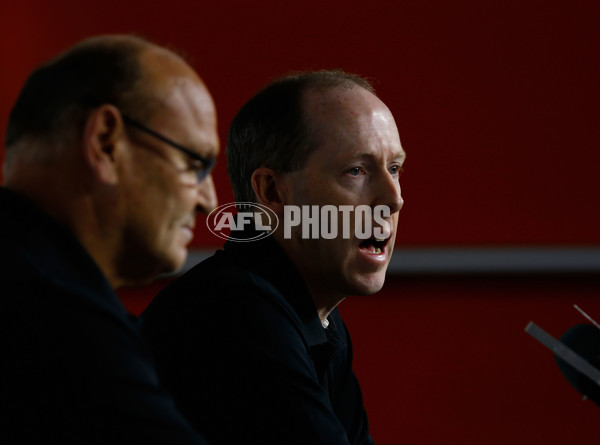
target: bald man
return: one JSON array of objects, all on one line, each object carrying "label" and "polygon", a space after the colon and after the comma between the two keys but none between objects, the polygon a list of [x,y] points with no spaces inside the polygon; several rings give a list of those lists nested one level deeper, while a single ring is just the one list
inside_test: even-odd
[{"label": "bald man", "polygon": [[208,90],[194,71],[177,54],[133,36],[102,36],[85,40],[31,73],[12,110],[7,128],[4,185],[0,190],[0,234],[1,326],[3,426],[0,430],[1,443],[207,443],[192,430],[176,410],[171,398],[160,388],[152,359],[134,320],[122,306],[113,290],[119,286],[143,283],[162,273],[172,272],[183,265],[193,233],[196,211],[209,212],[217,205],[211,170],[219,150],[215,108]]},{"label": "bald man", "polygon": [[[394,245],[399,213],[403,205],[400,176],[406,156],[393,116],[365,79],[340,71],[318,71],[289,75],[268,85],[245,104],[232,121],[227,142],[228,170],[239,209],[256,209],[257,223],[266,214],[280,222],[267,237],[263,226],[240,223],[222,249],[165,288],[142,315],[144,331],[154,351],[161,381],[169,387],[180,410],[214,444],[307,445],[373,445],[360,387],[352,369],[353,356],[351,338],[336,307],[349,295],[372,295],[382,288]],[[291,225],[291,211],[306,212],[300,217]]]}]

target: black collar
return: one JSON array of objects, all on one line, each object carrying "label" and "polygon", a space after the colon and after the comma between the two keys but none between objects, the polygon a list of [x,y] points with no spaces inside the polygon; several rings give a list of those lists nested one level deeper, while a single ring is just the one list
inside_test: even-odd
[{"label": "black collar", "polygon": [[235,242],[230,240],[225,243],[224,250],[233,257],[236,263],[255,274],[263,278],[274,286],[294,310],[302,322],[307,341],[310,347],[328,342],[328,337],[322,325],[313,301],[304,281],[295,267],[274,238],[271,236],[257,241],[243,242]]},{"label": "black collar", "polygon": [[0,187],[0,206],[3,210],[3,217],[0,223],[2,230],[0,237],[15,246],[15,251],[19,253],[20,259],[33,268],[39,275],[61,287],[77,293],[84,293],[95,299],[97,303],[111,310],[115,310],[115,301],[125,311],[107,280],[95,262],[71,231],[23,196],[4,187]]}]

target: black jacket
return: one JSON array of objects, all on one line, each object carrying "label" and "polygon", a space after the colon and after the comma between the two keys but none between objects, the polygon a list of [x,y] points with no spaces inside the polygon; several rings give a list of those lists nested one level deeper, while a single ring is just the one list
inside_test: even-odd
[{"label": "black jacket", "polygon": [[177,411],[170,397],[160,388],[150,353],[139,332],[137,321],[127,313],[98,267],[71,232],[24,199],[11,191],[0,187],[0,342],[2,377],[1,384],[2,424],[0,428],[0,443],[86,444],[91,443],[194,443],[203,444]]}]

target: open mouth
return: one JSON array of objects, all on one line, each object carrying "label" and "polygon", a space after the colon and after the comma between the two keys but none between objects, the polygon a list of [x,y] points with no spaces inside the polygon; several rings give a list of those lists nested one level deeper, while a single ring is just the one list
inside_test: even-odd
[{"label": "open mouth", "polygon": [[385,252],[385,248],[388,242],[389,238],[385,239],[379,239],[374,237],[363,241],[360,243],[359,248],[366,250],[368,253],[377,255]]}]

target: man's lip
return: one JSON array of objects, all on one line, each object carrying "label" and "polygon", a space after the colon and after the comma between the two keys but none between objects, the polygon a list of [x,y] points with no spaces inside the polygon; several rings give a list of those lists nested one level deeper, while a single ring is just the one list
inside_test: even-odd
[{"label": "man's lip", "polygon": [[385,247],[381,249],[381,251],[377,253],[369,250],[365,248],[359,246],[358,250],[358,254],[362,261],[366,263],[371,265],[368,267],[373,267],[378,270],[386,265],[387,265],[390,256],[388,251]]},{"label": "man's lip", "polygon": [[[368,255],[373,256],[388,256],[388,250],[389,252],[388,246],[390,241],[392,238],[391,236],[387,238],[379,238],[373,237],[366,239],[358,239],[358,249]],[[379,252],[370,251],[368,246],[362,246],[363,243],[373,240],[377,241],[382,244],[374,247],[381,249]]]},{"label": "man's lip", "polygon": [[379,238],[374,236],[367,238],[362,238],[364,239],[357,238],[357,241],[359,245],[364,242],[366,241],[373,240],[383,243],[383,248],[387,247],[390,242],[394,237],[394,233],[390,233],[388,236]]},{"label": "man's lip", "polygon": [[182,230],[187,233],[187,235],[189,238],[188,242],[190,242],[194,237],[194,226],[186,225],[184,225],[180,228],[184,229]]},{"label": "man's lip", "polygon": [[182,222],[182,226],[191,230],[191,231],[195,231],[194,230],[196,223],[195,217],[191,218],[192,217],[188,217]]}]

